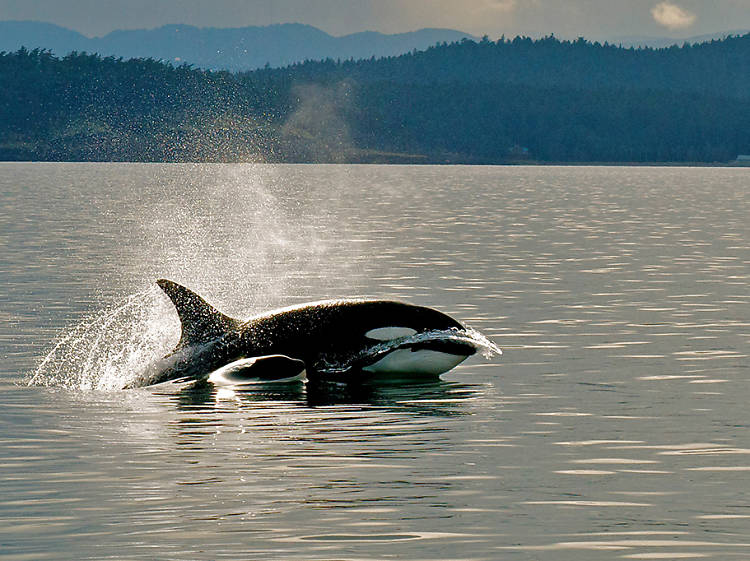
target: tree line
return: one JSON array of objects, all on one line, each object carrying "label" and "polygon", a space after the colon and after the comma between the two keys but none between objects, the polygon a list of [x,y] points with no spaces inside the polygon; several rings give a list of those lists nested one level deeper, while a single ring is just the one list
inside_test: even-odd
[{"label": "tree line", "polygon": [[520,161],[565,162],[725,162],[750,151],[750,35],[706,43],[661,49],[628,49],[582,40],[562,41],[557,38],[463,41],[382,59],[309,61],[278,69],[268,68],[246,73],[214,72],[147,59],[123,59],[78,52],[59,58],[42,49],[0,53],[0,160],[193,161],[499,163]]}]

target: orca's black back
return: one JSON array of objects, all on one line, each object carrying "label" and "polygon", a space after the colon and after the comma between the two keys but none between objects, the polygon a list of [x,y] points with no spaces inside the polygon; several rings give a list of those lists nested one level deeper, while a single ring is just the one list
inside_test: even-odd
[{"label": "orca's black back", "polygon": [[282,354],[305,361],[309,375],[313,376],[322,367],[349,357],[378,342],[365,335],[373,329],[389,327],[410,328],[419,333],[433,330],[464,329],[461,324],[449,316],[434,309],[389,301],[339,301],[313,304],[280,311],[248,320],[240,328],[242,347],[258,355]]}]

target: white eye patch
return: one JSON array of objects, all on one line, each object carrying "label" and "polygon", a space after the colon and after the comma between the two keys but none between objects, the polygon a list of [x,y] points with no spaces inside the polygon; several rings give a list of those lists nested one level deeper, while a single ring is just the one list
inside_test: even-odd
[{"label": "white eye patch", "polygon": [[381,341],[386,341],[410,336],[415,334],[418,332],[412,328],[391,326],[392,327],[385,327],[373,329],[364,334],[368,338]]}]

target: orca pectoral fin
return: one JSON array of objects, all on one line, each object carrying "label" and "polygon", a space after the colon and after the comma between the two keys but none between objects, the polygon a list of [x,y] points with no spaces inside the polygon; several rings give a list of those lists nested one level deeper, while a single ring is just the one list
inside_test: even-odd
[{"label": "orca pectoral fin", "polygon": [[223,385],[236,386],[258,384],[288,382],[303,380],[306,374],[305,363],[301,360],[284,355],[268,355],[241,359],[226,365],[209,374],[208,381],[216,385]]}]

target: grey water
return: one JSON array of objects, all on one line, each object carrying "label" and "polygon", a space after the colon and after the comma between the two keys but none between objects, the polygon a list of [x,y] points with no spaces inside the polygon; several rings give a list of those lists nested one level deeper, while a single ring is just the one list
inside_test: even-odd
[{"label": "grey water", "polygon": [[[451,560],[750,559],[750,175],[743,169],[648,167],[461,167],[77,164],[0,164],[0,559],[160,559]],[[161,276],[188,285],[227,314],[239,317],[312,300],[359,296],[397,299],[438,308],[481,332],[504,350],[503,357],[474,357],[436,381],[321,389],[300,384],[236,392],[180,385],[125,391],[115,389],[126,376],[172,347],[180,336],[176,315],[153,281]]]}]

